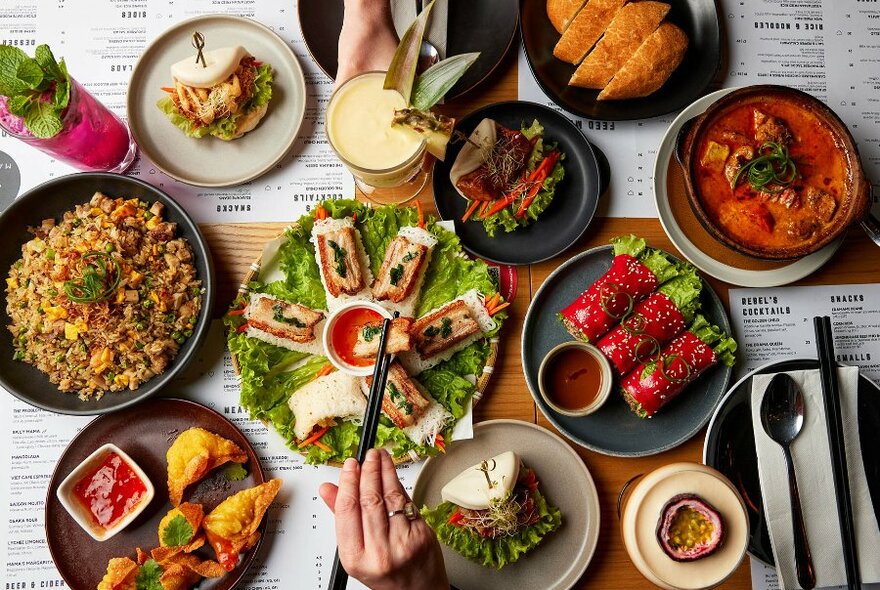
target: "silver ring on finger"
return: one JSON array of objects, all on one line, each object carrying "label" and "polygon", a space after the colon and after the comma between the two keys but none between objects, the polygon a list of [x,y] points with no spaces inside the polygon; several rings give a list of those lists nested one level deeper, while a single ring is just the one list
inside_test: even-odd
[{"label": "silver ring on finger", "polygon": [[418,511],[412,501],[407,501],[402,509],[388,511],[387,516],[388,514],[389,519],[394,516],[399,515],[403,515],[408,519],[406,520],[412,521],[418,518]]}]

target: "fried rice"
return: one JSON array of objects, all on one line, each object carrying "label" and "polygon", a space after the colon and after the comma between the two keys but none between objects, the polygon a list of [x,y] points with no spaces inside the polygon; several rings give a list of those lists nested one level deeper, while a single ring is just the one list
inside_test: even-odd
[{"label": "fried rice", "polygon": [[22,257],[11,266],[6,282],[8,326],[14,340],[14,359],[34,365],[64,392],[76,392],[82,400],[99,399],[106,392],[134,390],[154,376],[164,372],[194,329],[200,311],[203,291],[194,266],[192,249],[185,238],[175,237],[177,225],[163,219],[164,206],[159,201],[149,204],[137,199],[110,198],[97,192],[89,202],[64,213],[61,222],[46,218],[39,227],[29,229],[35,237],[22,246]]}]

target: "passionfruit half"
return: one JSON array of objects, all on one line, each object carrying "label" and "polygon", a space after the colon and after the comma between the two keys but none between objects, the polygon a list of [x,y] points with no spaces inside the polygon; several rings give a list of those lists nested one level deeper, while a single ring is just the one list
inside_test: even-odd
[{"label": "passionfruit half", "polygon": [[710,504],[696,494],[682,494],[674,497],[667,502],[661,512],[657,528],[657,538],[664,552],[672,559],[680,562],[695,561],[706,557],[717,551],[723,542],[724,532],[724,524],[718,511]]}]

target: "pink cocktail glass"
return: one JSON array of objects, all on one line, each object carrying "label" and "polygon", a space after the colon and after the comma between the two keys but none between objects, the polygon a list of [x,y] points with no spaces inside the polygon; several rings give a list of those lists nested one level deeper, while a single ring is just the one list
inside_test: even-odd
[{"label": "pink cocktail glass", "polygon": [[80,170],[95,171],[123,172],[132,164],[136,155],[136,145],[126,124],[75,80],[71,77],[71,90],[69,104],[62,115],[63,128],[58,134],[50,138],[37,138],[26,128],[22,119],[8,112],[5,97],[0,97],[0,126],[10,135]]}]

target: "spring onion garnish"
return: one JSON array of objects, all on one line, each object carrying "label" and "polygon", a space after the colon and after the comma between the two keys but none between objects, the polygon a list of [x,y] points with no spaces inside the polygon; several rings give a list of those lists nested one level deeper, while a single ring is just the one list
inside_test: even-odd
[{"label": "spring onion garnish", "polygon": [[776,142],[769,141],[762,144],[758,150],[759,155],[742,166],[731,183],[732,188],[736,187],[744,174],[752,189],[758,192],[777,193],[786,189],[800,176],[795,161],[790,157],[787,146]]},{"label": "spring onion garnish", "polygon": [[647,323],[647,318],[641,313],[633,312],[621,322],[621,328],[628,333],[632,335],[638,335],[644,333]]},{"label": "spring onion garnish", "polygon": [[[635,359],[640,363],[647,363],[655,359],[661,349],[659,341],[651,335],[644,335],[635,346],[634,351]],[[650,345],[650,348],[644,353],[644,349],[646,345]]]},{"label": "spring onion garnish", "polygon": [[[662,376],[672,383],[679,384],[687,382],[692,374],[692,368],[679,354],[674,353],[660,358],[659,367]],[[673,377],[668,371],[675,360],[679,360],[685,368],[685,375],[682,377]]]},{"label": "spring onion garnish", "polygon": [[79,270],[81,274],[79,279],[65,281],[63,286],[65,294],[73,303],[95,303],[103,301],[114,294],[121,281],[121,271],[119,263],[110,253],[98,251],[90,251],[82,254]]},{"label": "spring onion garnish", "polygon": [[[600,287],[600,306],[604,312],[613,318],[618,319],[624,318],[632,312],[634,304],[633,297],[629,294],[621,291],[617,283],[607,282]],[[616,313],[613,309],[616,305],[618,296],[625,297],[627,302],[626,310],[622,313]]]}]

